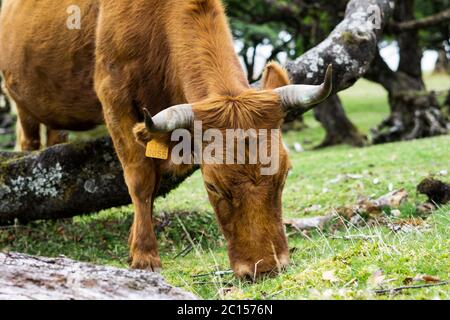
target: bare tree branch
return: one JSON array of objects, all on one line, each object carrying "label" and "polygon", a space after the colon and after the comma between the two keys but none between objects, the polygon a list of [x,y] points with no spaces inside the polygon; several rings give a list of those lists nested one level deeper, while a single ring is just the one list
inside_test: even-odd
[{"label": "bare tree branch", "polygon": [[387,289],[374,290],[373,292],[377,294],[395,293],[406,290],[411,289],[415,289],[426,288],[431,287],[448,285],[450,282],[448,281],[444,281],[440,282],[431,284],[424,284],[418,285],[404,286]]},{"label": "bare tree branch", "polygon": [[392,23],[389,25],[389,29],[394,32],[400,32],[414,30],[427,28],[446,23],[450,23],[450,9],[448,9],[439,13],[435,15],[429,16],[421,19],[396,23]]}]

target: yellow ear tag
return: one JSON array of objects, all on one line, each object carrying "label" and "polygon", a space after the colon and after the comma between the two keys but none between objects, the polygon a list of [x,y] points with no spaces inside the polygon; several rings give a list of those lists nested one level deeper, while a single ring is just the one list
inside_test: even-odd
[{"label": "yellow ear tag", "polygon": [[149,142],[148,142],[146,150],[146,157],[158,159],[167,160],[168,158],[169,152],[169,148],[168,144],[163,141],[155,139],[154,139]]}]

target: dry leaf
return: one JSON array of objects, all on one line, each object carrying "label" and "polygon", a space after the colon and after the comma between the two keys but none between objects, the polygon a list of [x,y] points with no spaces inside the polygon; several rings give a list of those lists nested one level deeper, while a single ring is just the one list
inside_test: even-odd
[{"label": "dry leaf", "polygon": [[442,280],[437,277],[429,275],[422,275],[422,281],[429,282],[439,282]]},{"label": "dry leaf", "polygon": [[234,299],[243,298],[243,294],[244,294],[242,290],[238,288],[234,287],[222,287],[223,288],[220,288],[218,294],[224,299]]},{"label": "dry leaf", "polygon": [[435,276],[419,274],[414,277],[408,277],[402,282],[405,284],[409,284],[413,282],[419,282],[434,283],[441,282],[441,279]]},{"label": "dry leaf", "polygon": [[305,151],[304,150],[303,146],[300,143],[296,142],[298,143],[294,143],[294,149],[297,153],[301,153]]},{"label": "dry leaf", "polygon": [[404,189],[399,189],[401,190],[396,190],[389,193],[373,201],[373,205],[380,207],[398,208],[400,205],[406,201],[408,197],[408,192]]},{"label": "dry leaf", "polygon": [[318,211],[323,207],[320,205],[312,205],[304,209],[304,213],[307,214],[313,212]]},{"label": "dry leaf", "polygon": [[442,170],[437,173],[442,176],[447,176],[448,174],[448,170]]},{"label": "dry leaf", "polygon": [[391,211],[392,216],[396,217],[400,217],[401,215],[401,211],[397,209],[395,209]]},{"label": "dry leaf", "polygon": [[382,270],[381,269],[377,269],[369,278],[368,281],[368,285],[371,287],[380,287],[385,281],[385,275],[384,275]]},{"label": "dry leaf", "polygon": [[362,179],[363,177],[363,175],[359,174],[348,174],[345,176],[351,179],[356,179],[354,180]]},{"label": "dry leaf", "polygon": [[392,231],[397,232],[405,232],[422,231],[428,228],[429,226],[430,225],[426,224],[424,220],[419,218],[413,218],[409,219],[402,219],[394,222],[387,225]]},{"label": "dry leaf", "polygon": [[431,203],[427,202],[422,204],[421,204],[416,207],[416,210],[419,215],[425,217],[431,214],[437,209],[435,205]]},{"label": "dry leaf", "polygon": [[360,196],[357,201],[356,205],[340,207],[336,209],[337,214],[349,220],[356,216],[361,216],[367,219],[373,219],[377,220],[379,215],[381,216],[385,208],[392,208],[390,209],[398,208],[408,197],[408,193],[403,189],[388,193],[377,199],[373,200],[366,197]]},{"label": "dry leaf", "polygon": [[326,281],[328,281],[332,283],[335,282],[339,282],[340,280],[336,277],[335,272],[335,270],[328,270],[330,271],[325,271],[322,275],[322,279]]}]

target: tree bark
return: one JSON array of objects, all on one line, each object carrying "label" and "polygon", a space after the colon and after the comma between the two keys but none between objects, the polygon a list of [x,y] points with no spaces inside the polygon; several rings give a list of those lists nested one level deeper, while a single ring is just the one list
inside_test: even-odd
[{"label": "tree bark", "polygon": [[[419,44],[418,30],[413,29],[399,33],[397,37],[400,51],[400,64],[397,72],[392,71],[378,53],[373,62],[372,67],[366,75],[367,79],[380,83],[389,92],[389,101],[391,112],[390,116],[372,130],[373,138],[373,143],[377,144],[405,140],[409,140],[445,134],[449,131],[447,117],[442,113],[434,92],[427,92],[422,77],[421,63],[422,55],[422,50]],[[414,0],[406,0],[398,2],[394,14],[395,20],[399,22],[414,20]]]},{"label": "tree bark", "polygon": [[[55,219],[90,213],[116,206],[130,204],[130,199],[122,175],[122,170],[113,149],[110,138],[101,138],[92,141],[61,145],[43,151],[25,155],[0,155],[0,225],[14,223],[16,219],[22,222],[43,219]],[[326,66],[331,62],[334,66],[334,93],[349,87],[366,72],[377,51],[377,46],[383,27],[391,14],[391,8],[388,0],[351,0],[347,7],[345,18],[324,42],[287,66],[295,83],[317,84],[323,81]],[[164,177],[158,195],[164,195],[177,186],[193,172],[179,177]],[[377,24],[372,24],[370,14],[373,10],[380,13],[379,17],[375,14]],[[286,115],[286,119],[294,119],[299,116],[294,110]]]},{"label": "tree bark", "polygon": [[336,93],[350,87],[360,78],[366,73],[378,50],[377,44],[381,38],[383,29],[390,17],[392,9],[388,0],[350,0],[347,6],[344,19],[331,33],[323,42],[294,61],[287,63],[287,68],[294,82],[298,84],[319,84],[323,79],[327,65],[333,64],[334,75],[333,80],[334,86],[333,91]]},{"label": "tree bark", "polygon": [[196,300],[197,296],[167,284],[161,275],[147,271],[122,269],[105,266],[97,266],[68,259],[63,257],[53,258],[36,257],[15,253],[0,253],[0,300]]},{"label": "tree bark", "polygon": [[443,45],[438,51],[438,58],[436,64],[436,66],[434,72],[439,73],[450,74],[450,59],[447,57],[450,56],[450,51],[448,55]]},{"label": "tree bark", "polygon": [[353,124],[347,117],[346,115],[340,99],[337,95],[333,95],[314,109],[314,113],[316,120],[322,124],[326,131],[326,136],[324,140],[317,148],[321,148],[341,144],[347,144],[362,148],[367,143],[367,138],[359,132],[357,128]]},{"label": "tree bark", "polygon": [[[0,153],[0,225],[13,224],[17,218],[21,223],[35,220],[64,218],[86,213],[91,213],[104,209],[124,205],[131,203],[127,188],[124,181],[122,168],[117,158],[110,138],[106,137],[90,141],[60,145],[38,152],[28,154]],[[193,170],[185,176],[175,177],[170,175],[163,177],[163,182],[159,189],[158,196],[163,196],[176,187],[194,171]]]}]

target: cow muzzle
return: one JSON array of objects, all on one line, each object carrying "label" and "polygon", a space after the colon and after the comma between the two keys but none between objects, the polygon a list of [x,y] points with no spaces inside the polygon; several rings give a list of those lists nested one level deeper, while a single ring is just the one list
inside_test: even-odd
[{"label": "cow muzzle", "polygon": [[258,261],[237,261],[232,264],[232,268],[236,276],[240,278],[245,279],[252,281],[265,277],[269,277],[278,275],[281,272],[289,265],[290,261],[288,252],[280,254],[259,259]]}]

